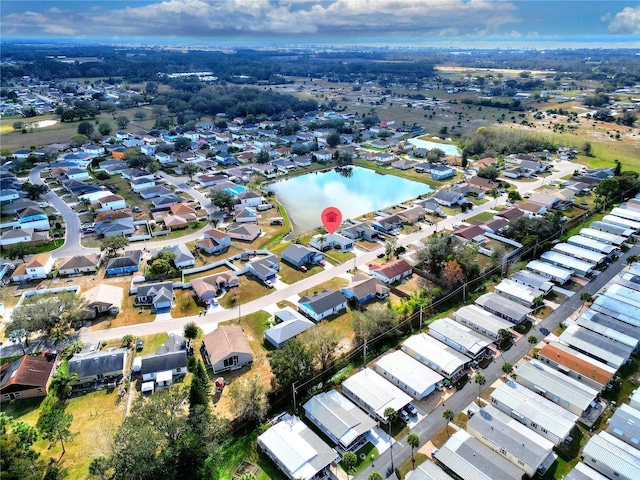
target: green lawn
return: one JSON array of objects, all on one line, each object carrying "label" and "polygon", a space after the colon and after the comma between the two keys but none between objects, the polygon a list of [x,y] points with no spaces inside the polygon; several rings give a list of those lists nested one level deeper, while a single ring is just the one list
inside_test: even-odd
[{"label": "green lawn", "polygon": [[192,289],[178,289],[174,290],[175,298],[175,307],[171,311],[173,317],[182,317],[195,315],[201,312],[204,307],[197,304],[195,297],[195,294]]},{"label": "green lawn", "polygon": [[460,179],[461,174],[457,174],[456,176],[446,180],[447,181],[438,181],[434,180],[427,174],[423,173],[419,173],[412,169],[406,170],[400,170],[383,166],[378,166],[372,161],[361,159],[354,159],[354,165],[366,168],[386,174],[393,175],[417,182],[426,184],[430,186],[434,189],[438,189],[445,185],[451,184]]},{"label": "green lawn", "polygon": [[239,277],[239,299],[235,300],[233,293],[227,292],[222,298],[218,299],[221,306],[226,309],[236,307],[238,303],[246,303],[261,297],[271,292],[272,291],[259,282],[247,279],[244,275]]},{"label": "green lawn", "polygon": [[474,220],[480,222],[486,222],[492,220],[493,218],[494,213],[490,212],[483,212],[466,220],[466,222],[473,222]]},{"label": "green lawn", "polygon": [[266,455],[258,453],[257,438],[260,434],[264,432],[264,429],[259,429],[249,434],[239,437],[232,437],[228,439],[226,444],[221,450],[219,460],[216,464],[217,468],[217,476],[213,478],[227,479],[231,479],[233,474],[239,465],[245,460],[259,466],[262,471],[256,480],[281,479],[282,474]]},{"label": "green lawn", "polygon": [[[368,442],[355,452],[358,462],[355,467],[355,474],[359,473],[366,467],[371,464],[371,457],[373,454],[374,461],[380,455],[377,449],[372,443]],[[341,460],[340,464],[339,464],[343,471],[346,470]],[[349,474],[355,477],[353,470]]]},{"label": "green lawn", "polygon": [[297,268],[289,265],[282,261],[280,265],[279,276],[283,282],[289,284],[293,284],[301,280],[306,277],[316,274],[324,269],[318,265],[307,265],[307,272],[302,272]]}]

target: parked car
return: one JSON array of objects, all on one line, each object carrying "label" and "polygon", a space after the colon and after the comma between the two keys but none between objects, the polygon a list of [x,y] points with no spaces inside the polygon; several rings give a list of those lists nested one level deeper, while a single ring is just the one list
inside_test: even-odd
[{"label": "parked car", "polygon": [[383,258],[385,257],[385,253],[379,253],[377,256],[377,258]]},{"label": "parked car", "polygon": [[307,267],[303,265],[299,267],[300,271],[305,272],[307,272]]},{"label": "parked car", "polygon": [[418,413],[416,408],[412,405],[414,404],[409,403],[403,408],[412,416],[417,416]]},{"label": "parked car", "polygon": [[399,417],[406,423],[408,423],[410,420],[409,414],[405,411],[404,410],[400,410],[399,413]]},{"label": "parked car", "polygon": [[141,351],[143,349],[144,345],[144,341],[140,339],[140,340],[137,341],[136,347],[136,351]]},{"label": "parked car", "polygon": [[274,287],[273,283],[269,280],[265,280],[264,283],[264,285],[268,288],[274,288]]},{"label": "parked car", "polygon": [[136,213],[140,213],[141,211],[140,207],[136,206],[134,206],[132,210]]},{"label": "parked car", "polygon": [[316,263],[321,266],[324,267],[325,265],[325,261],[321,259],[316,262]]}]

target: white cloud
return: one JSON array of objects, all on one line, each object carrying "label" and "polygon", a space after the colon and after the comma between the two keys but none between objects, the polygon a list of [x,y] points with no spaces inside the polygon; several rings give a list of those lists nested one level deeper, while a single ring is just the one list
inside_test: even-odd
[{"label": "white cloud", "polygon": [[611,32],[623,34],[640,34],[640,6],[634,7],[625,7],[622,11],[617,13],[610,22],[608,27]]},{"label": "white cloud", "polygon": [[378,37],[389,35],[415,36],[464,35],[491,35],[504,25],[517,23],[514,6],[508,2],[489,0],[322,0],[318,1],[298,0],[166,0],[156,3],[113,10],[91,8],[88,12],[78,10],[80,4],[74,4],[75,10],[61,10],[65,2],[42,13],[15,13],[2,18],[3,29],[12,34],[27,34],[39,31],[64,34],[89,34],[95,36],[143,36],[231,37],[239,35],[320,35],[339,38],[352,35]]}]

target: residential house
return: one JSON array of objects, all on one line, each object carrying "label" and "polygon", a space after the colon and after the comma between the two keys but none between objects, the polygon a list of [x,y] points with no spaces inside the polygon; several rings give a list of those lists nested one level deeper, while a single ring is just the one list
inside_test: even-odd
[{"label": "residential house", "polygon": [[629,405],[624,403],[617,407],[612,417],[607,422],[608,425],[607,430],[611,435],[636,448],[640,447],[640,412]]},{"label": "residential house", "polygon": [[430,174],[432,179],[440,181],[450,178],[454,177],[456,174],[456,170],[451,167],[443,165],[436,165],[430,169]]},{"label": "residential house", "polygon": [[31,242],[35,244],[40,244],[48,242],[50,239],[48,231],[36,231],[31,228],[21,228],[19,229],[10,229],[5,231],[0,237],[0,246],[6,246],[21,243]]},{"label": "residential house", "polygon": [[468,305],[460,308],[452,313],[452,318],[457,322],[495,341],[502,339],[502,332],[507,331],[514,326],[513,324],[475,305]]},{"label": "residential house", "polygon": [[415,167],[418,163],[418,162],[404,158],[400,158],[391,164],[393,168],[400,170],[408,170]]},{"label": "residential house", "polygon": [[303,295],[298,301],[298,310],[313,320],[317,322],[329,316],[339,314],[346,310],[347,301],[343,294],[339,291],[333,290],[324,290],[321,292],[316,292],[312,295]]},{"label": "residential house", "polygon": [[349,299],[355,300],[358,304],[362,305],[376,298],[381,299],[388,297],[390,290],[382,281],[375,277],[371,277],[361,273],[357,273],[349,284],[341,288],[341,292]]},{"label": "residential house", "polygon": [[386,284],[390,284],[399,281],[412,275],[412,267],[404,260],[398,259],[389,261],[381,265],[372,264],[369,266],[370,274]]},{"label": "residential house", "polygon": [[567,243],[581,248],[605,255],[610,258],[615,254],[620,254],[620,249],[616,246],[585,237],[581,235],[575,235],[567,238]]},{"label": "residential house", "polygon": [[413,167],[416,172],[419,173],[430,173],[432,168],[436,167],[436,164],[434,164],[430,162],[421,162],[420,163],[416,163]]},{"label": "residential house", "polygon": [[141,392],[158,390],[172,385],[176,378],[183,377],[187,372],[187,354],[185,340],[181,335],[171,334],[164,344],[157,348],[155,353],[136,358],[136,362],[139,362],[143,382]]},{"label": "residential house", "polygon": [[547,277],[534,273],[528,270],[522,270],[515,273],[511,276],[511,280],[522,285],[529,287],[538,292],[539,295],[546,295],[550,293],[554,286],[553,282],[549,281]]},{"label": "residential house", "polygon": [[416,400],[420,400],[433,393],[436,389],[436,385],[443,381],[443,377],[428,367],[401,351],[394,351],[378,359],[375,365],[375,371],[390,382],[408,394]]},{"label": "residential house", "polygon": [[131,274],[139,270],[139,267],[142,256],[142,252],[139,250],[131,250],[125,252],[123,256],[111,258],[107,263],[106,268],[108,275],[118,275]]},{"label": "residential house", "polygon": [[413,335],[403,342],[401,349],[405,353],[433,370],[449,380],[453,381],[463,375],[466,368],[471,363],[471,359],[454,349],[444,343],[425,333]]},{"label": "residential house", "polygon": [[274,463],[288,480],[314,480],[330,477],[330,467],[340,461],[340,456],[303,422],[297,417],[284,414],[279,421],[258,437],[257,442],[260,448]]},{"label": "residential house", "polygon": [[125,236],[132,235],[135,231],[132,214],[129,208],[121,211],[105,210],[98,213],[95,218],[95,228],[97,233],[101,234],[105,237],[116,236]]},{"label": "residential house", "polygon": [[358,239],[363,239],[369,241],[374,241],[379,235],[377,231],[368,225],[364,223],[356,223],[349,226],[345,227],[341,230],[341,234],[345,237],[355,240]]},{"label": "residential house", "polygon": [[127,207],[125,200],[122,196],[114,194],[112,195],[107,195],[99,198],[92,206],[94,208],[98,211],[116,210],[123,209]]},{"label": "residential house", "polygon": [[145,177],[140,178],[135,178],[130,180],[130,184],[133,191],[137,193],[143,190],[154,187],[157,184],[153,178],[150,179]]},{"label": "residential house", "polygon": [[537,290],[520,283],[504,278],[495,288],[495,292],[500,295],[522,305],[529,308],[533,308],[535,304],[535,299],[542,293]]},{"label": "residential house", "polygon": [[470,186],[480,189],[486,192],[494,189],[498,189],[500,186],[500,182],[493,180],[480,177],[476,175],[469,179],[468,182]]},{"label": "residential house", "polygon": [[201,350],[202,356],[206,364],[215,373],[238,369],[253,362],[253,354],[250,345],[239,325],[225,325],[218,328],[203,337]]},{"label": "residential house", "polygon": [[204,251],[209,254],[219,253],[227,249],[231,246],[231,237],[227,234],[216,229],[211,229],[204,232],[204,238],[196,242],[196,247]]},{"label": "residential house", "polygon": [[478,225],[486,232],[494,234],[498,234],[501,230],[507,226],[509,222],[506,220],[501,218],[497,218],[489,221],[483,224]]},{"label": "residential house", "polygon": [[86,255],[79,255],[66,259],[62,260],[58,268],[58,275],[71,275],[85,273],[96,273],[102,259],[100,254],[88,254]]},{"label": "residential house", "polygon": [[165,165],[173,163],[176,161],[175,157],[169,153],[161,152],[156,152],[154,156],[155,156],[156,159],[160,164]]},{"label": "residential house", "polygon": [[172,190],[162,185],[156,185],[156,186],[142,190],[138,192],[140,196],[144,199],[148,199],[161,197],[173,194],[172,193]]},{"label": "residential house", "polygon": [[491,405],[521,422],[530,429],[557,445],[565,441],[571,432],[577,420],[578,416],[548,400],[541,395],[513,381],[509,381],[501,384],[491,392]]},{"label": "residential house", "polygon": [[205,303],[212,300],[224,290],[239,286],[239,280],[236,274],[231,271],[227,271],[208,276],[197,278],[191,280],[191,286],[198,297]]},{"label": "residential house", "polygon": [[578,462],[572,470],[570,470],[564,478],[566,480],[608,480],[608,478],[593,469],[582,462]]},{"label": "residential house", "polygon": [[116,315],[120,312],[124,295],[123,288],[103,283],[101,283],[81,294],[82,299],[86,302],[90,318],[96,318],[101,315],[107,314]]},{"label": "residential house", "polygon": [[420,207],[424,209],[425,213],[432,214],[437,214],[441,213],[441,208],[437,201],[433,199],[425,199],[421,200],[416,200],[412,204]]},{"label": "residential house", "polygon": [[229,176],[222,174],[202,174],[197,178],[197,182],[203,187],[211,187],[223,181],[229,181]]},{"label": "residential house", "polygon": [[319,234],[312,237],[310,241],[310,246],[319,250],[324,251],[328,249],[333,249],[341,251],[345,251],[353,248],[353,240],[336,233],[330,234]]},{"label": "residential house", "polygon": [[29,261],[25,263],[18,264],[11,277],[12,282],[24,282],[37,279],[43,279],[48,277],[53,268],[54,260],[50,253],[41,253],[33,255]]},{"label": "residential house", "polygon": [[384,233],[391,233],[395,231],[400,229],[404,223],[404,220],[399,215],[393,214],[395,215],[382,216],[371,222],[371,225],[374,229]]},{"label": "residential house", "polygon": [[538,359],[542,362],[562,372],[566,375],[600,391],[604,390],[606,386],[610,383],[616,373],[616,369],[602,362],[569,347],[561,343],[552,341],[546,344],[538,353]]},{"label": "residential house", "polygon": [[384,411],[391,407],[396,412],[403,408],[411,402],[412,398],[407,394],[390,382],[385,380],[382,376],[376,373],[370,368],[366,367],[355,374],[344,380],[341,386],[343,395],[356,404],[377,421],[387,425],[388,420]]},{"label": "residential house", "polygon": [[592,436],[582,450],[582,457],[584,462],[600,473],[611,479],[632,480],[640,478],[640,450],[626,443],[607,432],[601,432]]},{"label": "residential house", "polygon": [[554,250],[545,252],[540,256],[540,260],[559,267],[565,269],[573,271],[577,275],[583,277],[591,276],[596,265],[564,254]]},{"label": "residential house", "polygon": [[248,207],[240,206],[235,209],[234,215],[234,221],[237,223],[257,223],[258,218],[259,216],[257,212],[254,208]]},{"label": "residential house", "polygon": [[583,416],[594,407],[599,391],[548,366],[534,359],[521,363],[515,369],[515,378],[518,383],[541,395],[554,403],[579,416]]},{"label": "residential house", "polygon": [[464,226],[454,230],[453,235],[460,240],[465,243],[471,243],[479,245],[486,243],[485,230],[478,225],[470,225],[468,226]]},{"label": "residential house", "polygon": [[282,260],[296,267],[303,266],[307,264],[314,264],[319,260],[323,258],[323,254],[306,246],[296,244],[292,244],[283,249],[281,256]]},{"label": "residential house", "polygon": [[177,195],[172,193],[160,196],[152,199],[152,203],[155,209],[159,211],[165,210],[169,210],[170,206],[177,203],[181,203],[186,201],[186,199]]},{"label": "residential house", "polygon": [[544,277],[548,278],[555,283],[562,285],[566,284],[573,276],[573,271],[565,268],[559,267],[543,261],[534,260],[527,264],[527,270]]},{"label": "residential house", "polygon": [[475,162],[474,161],[474,165],[475,169],[486,168],[493,164],[497,161],[495,158],[491,157],[486,157],[484,158],[479,160]]},{"label": "residential house", "polygon": [[195,264],[195,258],[188,248],[185,244],[180,243],[176,245],[163,248],[153,253],[156,255],[159,253],[169,252],[174,254],[173,262],[177,268],[181,269],[196,265]]},{"label": "residential house", "polygon": [[488,293],[481,296],[476,300],[475,304],[487,311],[516,325],[518,325],[527,320],[532,311],[531,309],[495,293]]},{"label": "residential house", "polygon": [[628,346],[580,326],[574,324],[567,326],[559,337],[560,342],[570,346],[572,348],[617,369],[627,362],[634,349]]},{"label": "residential house", "polygon": [[447,345],[474,360],[477,360],[488,353],[488,347],[492,342],[464,325],[448,318],[444,318],[435,321],[430,324],[428,334]]},{"label": "residential house", "polygon": [[512,207],[510,208],[501,210],[493,216],[496,219],[503,219],[507,221],[517,218],[524,215],[523,211],[516,207]]},{"label": "residential house", "polygon": [[534,478],[537,473],[544,474],[557,457],[553,452],[554,444],[550,441],[530,430],[515,419],[488,404],[470,418],[466,427],[466,431],[483,444],[504,457],[527,474],[530,478]]},{"label": "residential house", "polygon": [[3,402],[38,397],[46,397],[48,393],[48,388],[55,371],[55,357],[25,355],[15,360],[4,364],[0,368],[0,398]]},{"label": "residential house", "polygon": [[547,207],[533,202],[519,201],[515,203],[515,207],[520,210],[521,210],[524,215],[531,217],[540,215],[544,215],[547,211]]},{"label": "residential house", "polygon": [[171,308],[174,298],[173,289],[173,285],[171,281],[165,282],[141,285],[137,287],[136,297],[134,305],[151,305],[151,312],[157,312]]},{"label": "residential house", "polygon": [[252,242],[259,237],[262,233],[261,227],[257,225],[245,223],[241,224],[235,223],[227,226],[226,231],[227,235],[232,239],[236,240],[240,240],[248,242]]},{"label": "residential house", "polygon": [[264,331],[264,339],[278,349],[282,348],[287,340],[296,337],[313,326],[315,324],[303,316],[288,306],[274,313],[275,325]]},{"label": "residential house", "polygon": [[256,207],[263,203],[264,198],[257,193],[247,190],[241,192],[236,196],[236,200],[241,206],[246,207]]},{"label": "residential house", "polygon": [[557,208],[560,203],[560,199],[556,197],[537,192],[533,192],[528,199],[528,203],[533,203],[545,207],[547,211]]},{"label": "residential house", "polygon": [[305,412],[305,417],[310,421],[337,446],[338,451],[343,452],[356,450],[367,441],[365,437],[368,432],[376,427],[377,423],[348,399],[335,390],[327,391],[314,396],[303,405]]},{"label": "residential house", "polygon": [[441,205],[451,207],[451,206],[463,203],[465,197],[457,193],[450,192],[445,190],[438,190],[433,197],[434,200]]},{"label": "residential house", "polygon": [[76,354],[69,360],[67,370],[70,376],[74,374],[78,377],[70,382],[73,391],[86,391],[100,388],[106,384],[118,384],[123,378],[126,365],[127,349],[121,348],[108,348],[110,349],[84,354]]},{"label": "residential house", "polygon": [[249,272],[251,273],[263,282],[267,281],[276,282],[277,274],[280,268],[280,261],[276,255],[272,254],[268,254],[268,255],[252,260],[246,263]]},{"label": "residential house", "polygon": [[50,225],[47,214],[42,208],[30,206],[17,211],[18,221],[19,228],[31,228],[37,230],[50,230]]},{"label": "residential house", "polygon": [[402,220],[404,224],[409,224],[411,225],[423,220],[424,220],[426,211],[422,207],[418,206],[413,206],[415,207],[408,208],[397,214],[398,217]]}]

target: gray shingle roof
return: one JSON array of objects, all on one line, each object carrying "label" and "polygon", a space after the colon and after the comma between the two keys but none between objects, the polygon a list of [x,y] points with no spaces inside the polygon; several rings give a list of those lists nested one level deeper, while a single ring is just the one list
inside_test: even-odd
[{"label": "gray shingle roof", "polygon": [[341,292],[333,290],[324,290],[316,295],[308,296],[304,296],[297,302],[301,304],[307,304],[315,313],[321,313],[333,308],[335,308],[347,300]]},{"label": "gray shingle roof", "polygon": [[116,371],[123,371],[126,354],[126,349],[116,349],[114,350],[101,351],[84,355],[76,355],[68,362],[68,374],[76,373],[80,378]]}]

